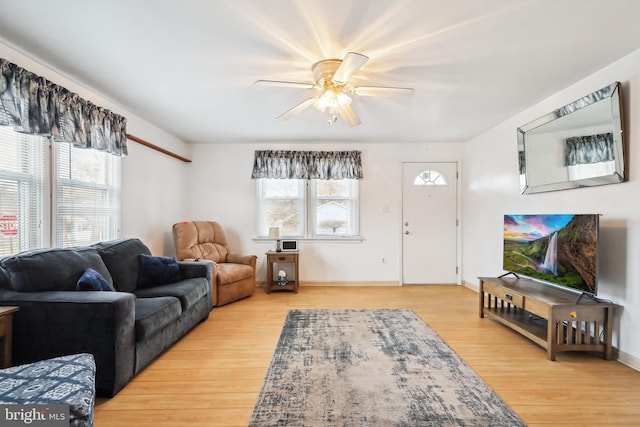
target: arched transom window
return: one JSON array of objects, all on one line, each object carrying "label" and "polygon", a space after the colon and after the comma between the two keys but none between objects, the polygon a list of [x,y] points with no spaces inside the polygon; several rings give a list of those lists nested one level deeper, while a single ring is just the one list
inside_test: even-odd
[{"label": "arched transom window", "polygon": [[417,186],[438,185],[448,185],[443,175],[435,170],[427,170],[418,174],[414,180],[413,185]]}]

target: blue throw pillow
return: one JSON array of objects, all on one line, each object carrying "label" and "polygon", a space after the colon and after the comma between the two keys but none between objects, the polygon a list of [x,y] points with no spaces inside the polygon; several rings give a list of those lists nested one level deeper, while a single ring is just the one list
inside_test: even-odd
[{"label": "blue throw pillow", "polygon": [[115,288],[110,284],[107,281],[100,273],[95,270],[91,268],[87,268],[82,275],[78,280],[76,286],[76,290],[87,291],[115,291]]},{"label": "blue throw pillow", "polygon": [[143,254],[139,254],[139,265],[138,288],[146,288],[173,283],[180,281],[181,277],[178,263],[176,259],[172,257],[154,256]]}]

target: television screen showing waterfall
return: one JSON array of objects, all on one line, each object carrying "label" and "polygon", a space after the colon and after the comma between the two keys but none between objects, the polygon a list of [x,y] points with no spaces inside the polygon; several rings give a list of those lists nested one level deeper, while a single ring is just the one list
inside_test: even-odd
[{"label": "television screen showing waterfall", "polygon": [[504,236],[503,269],[513,273],[574,290],[595,295],[597,291],[597,256],[598,214],[542,214],[540,215],[504,215]]}]

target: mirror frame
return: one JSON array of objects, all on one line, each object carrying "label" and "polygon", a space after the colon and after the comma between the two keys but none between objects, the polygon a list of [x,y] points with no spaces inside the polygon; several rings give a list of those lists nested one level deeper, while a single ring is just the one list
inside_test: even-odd
[{"label": "mirror frame", "polygon": [[[624,182],[626,178],[626,152],[623,122],[623,111],[621,85],[618,81],[601,89],[591,93],[548,114],[542,116],[522,126],[517,129],[517,137],[520,177],[521,194],[527,194],[570,189]],[[539,131],[545,126],[550,126],[556,120],[598,102],[606,102],[610,102],[610,107],[612,114],[612,125],[614,138],[615,158],[615,170],[612,174],[573,180],[569,180],[538,185],[529,185],[527,181],[526,160],[526,149],[528,141],[528,133],[534,130]]]}]

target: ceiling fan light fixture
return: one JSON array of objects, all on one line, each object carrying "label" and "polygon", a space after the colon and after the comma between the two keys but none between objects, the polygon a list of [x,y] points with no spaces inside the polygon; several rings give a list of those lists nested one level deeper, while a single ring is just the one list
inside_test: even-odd
[{"label": "ceiling fan light fixture", "polygon": [[374,86],[366,86],[354,87],[349,81],[353,74],[362,68],[369,58],[364,55],[354,52],[348,52],[343,59],[327,59],[319,61],[313,64],[311,69],[315,83],[309,83],[267,80],[258,80],[253,84],[260,85],[291,87],[315,90],[313,95],[279,116],[278,120],[285,120],[305,109],[313,105],[322,112],[328,111],[330,115],[327,125],[332,126],[340,116],[348,126],[353,127],[362,124],[351,104],[351,95],[378,96],[409,96],[414,94],[414,89],[410,88]]},{"label": "ceiling fan light fixture", "polygon": [[327,89],[317,99],[314,104],[316,108],[323,112],[328,109],[332,113],[337,113],[343,108],[351,103],[351,98],[347,94],[340,90],[331,89]]},{"label": "ceiling fan light fixture", "polygon": [[332,77],[342,62],[342,60],[336,59],[326,59],[317,62],[312,65],[311,70],[313,74],[314,79],[318,85],[322,85],[324,81],[331,81]]}]

